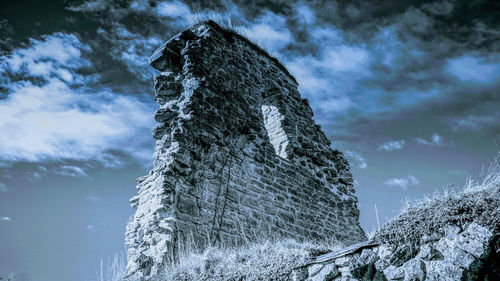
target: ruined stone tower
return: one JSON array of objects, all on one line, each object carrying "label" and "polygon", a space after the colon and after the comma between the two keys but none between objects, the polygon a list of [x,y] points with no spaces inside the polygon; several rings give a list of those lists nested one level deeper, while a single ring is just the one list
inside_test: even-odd
[{"label": "ruined stone tower", "polygon": [[127,226],[126,242],[128,246],[128,274],[130,280],[148,280],[162,272],[177,250],[187,243],[202,249],[208,243],[236,244],[254,239],[260,235],[269,235],[313,241],[332,240],[354,243],[366,239],[358,221],[359,215],[349,165],[342,153],[330,147],[330,142],[312,118],[313,113],[307,101],[301,98],[296,81],[278,61],[240,35],[222,28],[210,20],[194,26],[171,39],[159,48],[149,60],[150,65],[161,72],[155,78],[156,101],[161,105],[154,116],[158,124],[152,132],[157,141],[154,156],[154,167],[148,175],[138,179],[138,195],[131,199],[132,206],[138,209]]}]

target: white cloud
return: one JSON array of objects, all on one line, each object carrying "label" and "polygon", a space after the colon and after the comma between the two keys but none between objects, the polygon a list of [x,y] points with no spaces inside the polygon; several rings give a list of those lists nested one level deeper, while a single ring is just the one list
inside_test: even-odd
[{"label": "white cloud", "polygon": [[344,40],[342,31],[333,27],[329,26],[314,26],[314,28],[310,31],[312,43],[319,45],[334,46],[338,46],[344,44]]},{"label": "white cloud", "polygon": [[89,12],[99,12],[104,11],[109,8],[109,6],[106,0],[94,0],[92,1],[86,1],[81,4],[78,6],[69,7],[68,10],[74,11]]},{"label": "white cloud", "polygon": [[[317,56],[308,55],[295,57],[286,62],[286,66],[295,77],[299,83],[299,90],[307,96],[311,97],[313,102],[320,106],[325,102],[316,98],[327,97],[335,97],[336,102],[341,101],[342,106],[332,108],[327,112],[342,112],[348,109],[353,105],[348,95],[356,86],[356,82],[367,75],[370,62],[370,57],[367,51],[359,47],[346,45],[340,45],[338,46],[328,46]],[[336,32],[330,36],[337,36]],[[334,38],[331,40],[338,40]]]},{"label": "white cloud", "polygon": [[315,69],[311,67],[317,59],[310,56],[304,57],[297,57],[292,60],[287,62],[286,65],[289,70],[295,77],[299,83],[299,90],[303,93],[310,97],[314,97],[317,94],[323,94],[331,91],[331,84],[330,80],[325,77],[318,76],[314,73]]},{"label": "white cloud", "polygon": [[157,15],[161,17],[178,18],[183,19],[187,22],[191,16],[191,12],[188,6],[183,3],[179,1],[165,1],[157,4],[156,9]]},{"label": "white cloud", "polygon": [[105,227],[106,226],[105,224],[101,222],[102,223],[96,224],[98,225],[90,224],[86,226],[88,227],[86,227],[89,232],[96,232],[101,229]]},{"label": "white cloud", "polygon": [[464,177],[468,177],[469,176],[469,172],[464,170],[460,170],[451,169],[447,171],[450,173],[449,174],[456,176]]},{"label": "white cloud", "polygon": [[315,111],[315,118],[318,122],[323,123],[331,122],[332,116],[346,113],[357,105],[353,101],[361,80],[370,76],[370,66],[372,62],[371,55],[365,47],[360,45],[355,45],[347,42],[342,31],[332,26],[324,25],[313,25],[308,27],[307,33],[311,35],[310,43],[318,47],[318,52],[314,54],[298,55],[290,57],[285,61],[285,65],[298,81],[300,92],[310,100],[312,106]]},{"label": "white cloud", "polygon": [[285,18],[268,11],[265,14],[258,18],[252,23],[247,23],[249,25],[238,28],[237,31],[249,39],[258,44],[268,51],[275,52],[279,51],[292,42],[293,42],[293,37],[290,31],[287,27]]},{"label": "white cloud", "polygon": [[404,147],[405,143],[405,140],[399,140],[395,141],[389,141],[379,146],[378,145],[377,151],[389,151],[400,150]]},{"label": "white cloud", "polygon": [[34,180],[39,180],[45,176],[48,173],[49,169],[41,165],[38,165],[37,168],[37,170],[33,172],[32,176]]},{"label": "white cloud", "polygon": [[[353,87],[354,82],[368,74],[370,59],[369,53],[365,50],[355,46],[342,45],[338,46],[330,46],[325,48],[318,56],[314,57],[310,55],[297,57],[292,59],[285,64],[296,77],[302,90],[312,95],[319,94],[325,95],[328,94],[335,94],[345,96]],[[339,83],[343,87],[335,87],[335,83]]]},{"label": "white cloud", "polygon": [[43,177],[41,173],[37,172],[33,172],[33,179],[38,180],[42,178]]},{"label": "white cloud", "polygon": [[0,192],[7,192],[9,190],[5,184],[4,183],[0,183]]},{"label": "white cloud", "polygon": [[351,46],[343,45],[327,50],[320,61],[317,61],[318,64],[317,67],[322,67],[329,71],[346,72],[358,72],[362,73],[366,71],[368,67],[369,59],[369,53],[365,49],[355,46]]},{"label": "white cloud", "polygon": [[344,96],[342,97],[330,97],[326,99],[321,101],[318,105],[318,107],[322,110],[326,112],[342,112],[352,106],[352,102],[348,97]]},{"label": "white cloud", "polygon": [[454,77],[461,81],[465,82],[469,82],[479,84],[490,84],[498,82],[498,79],[500,79],[500,63],[496,62],[489,62],[484,58],[477,57],[470,55],[466,55],[464,56],[458,57],[448,60],[446,68],[446,71]]},{"label": "white cloud", "polygon": [[0,159],[16,161],[20,160],[37,161],[49,158],[64,158],[81,160],[91,158],[110,163],[112,159],[105,160],[110,155],[101,155],[108,150],[116,148],[125,147],[126,139],[131,140],[136,132],[143,126],[152,123],[149,117],[150,113],[146,107],[133,98],[129,97],[114,95],[108,92],[98,93],[78,93],[60,81],[52,80],[47,84],[41,87],[28,83],[20,85],[5,100],[0,103],[0,110],[3,114],[0,124]]},{"label": "white cloud", "polygon": [[[25,75],[33,77],[45,77],[74,84],[86,82],[81,75],[75,77],[72,72],[75,69],[91,65],[88,61],[81,58],[82,51],[89,50],[89,47],[81,43],[76,36],[68,34],[56,33],[46,37],[42,40],[38,40],[30,39],[30,47],[13,51],[8,57],[0,57],[0,77],[5,81],[0,81],[0,83],[9,86],[9,80],[5,72],[10,72],[19,75]],[[18,88],[20,83],[17,83]]]},{"label": "white cloud", "polygon": [[138,1],[133,1],[131,2],[129,7],[132,11],[139,12],[143,12],[149,9],[150,7],[149,3],[145,0],[136,0]]},{"label": "white cloud", "polygon": [[67,165],[62,165],[56,172],[57,174],[65,176],[76,177],[82,177],[87,176],[87,173],[81,168],[77,166]]},{"label": "white cloud", "polygon": [[385,181],[384,182],[385,185],[391,186],[395,186],[400,187],[404,190],[408,190],[406,189],[411,186],[416,186],[420,184],[420,182],[417,178],[410,174],[408,177],[402,178],[390,178]]},{"label": "white cloud", "polygon": [[11,221],[11,218],[9,217],[3,216],[5,217],[0,217],[0,221]]},{"label": "white cloud", "polygon": [[437,15],[446,15],[452,12],[454,4],[448,1],[439,1],[441,2],[436,2],[422,5],[422,8],[432,14]]},{"label": "white cloud", "polygon": [[91,195],[88,196],[84,199],[91,202],[91,203],[95,203],[102,200],[103,198]]},{"label": "white cloud", "polygon": [[345,150],[345,155],[352,163],[354,165],[361,169],[366,169],[367,167],[367,162],[366,160],[360,153],[352,151],[347,150],[346,152]]},{"label": "white cloud", "polygon": [[416,142],[420,144],[431,146],[444,146],[445,144],[443,137],[436,133],[433,133],[431,137],[429,139],[419,138],[416,139]]},{"label": "white cloud", "polygon": [[103,37],[106,40],[112,42],[109,53],[113,58],[126,64],[129,71],[135,75],[139,79],[146,81],[151,81],[154,72],[147,62],[148,58],[158,46],[159,46],[165,41],[155,36],[148,37],[137,33],[133,33],[128,30],[122,25],[115,25],[110,33],[102,29],[98,29],[98,35]]},{"label": "white cloud", "polygon": [[300,5],[296,8],[297,18],[301,23],[310,25],[316,23],[316,17],[313,10],[308,7],[310,6],[304,5]]},{"label": "white cloud", "polygon": [[[0,77],[8,77],[10,73],[25,78],[17,82],[4,81],[4,86],[9,89],[8,97],[0,101],[0,111],[2,115],[0,122],[0,159],[6,161],[38,161],[59,159],[96,160],[106,165],[112,166],[117,164],[116,156],[108,152],[114,150],[125,151],[137,159],[144,158],[144,144],[149,137],[153,122],[150,106],[131,96],[118,95],[107,89],[91,89],[84,86],[88,80],[96,78],[78,74],[76,70],[90,63],[81,58],[82,50],[89,49],[73,35],[57,33],[40,40],[32,40],[29,48],[15,50],[10,57],[0,57]],[[75,175],[84,175],[83,171],[68,167],[64,170]],[[41,78],[43,83],[32,83],[27,79],[34,76]]]},{"label": "white cloud", "polygon": [[412,8],[408,8],[404,14],[400,15],[400,20],[398,24],[404,28],[417,33],[423,33],[428,32],[429,29],[433,28],[434,24],[433,18],[426,15],[425,13],[418,9]]},{"label": "white cloud", "polygon": [[485,126],[496,124],[497,124],[500,117],[496,115],[482,116],[474,115],[470,115],[465,118],[458,120],[453,128],[454,131],[473,131],[478,130]]}]

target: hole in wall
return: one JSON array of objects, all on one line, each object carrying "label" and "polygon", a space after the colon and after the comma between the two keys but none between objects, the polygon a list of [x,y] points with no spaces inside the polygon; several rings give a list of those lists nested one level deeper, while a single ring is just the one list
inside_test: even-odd
[{"label": "hole in wall", "polygon": [[262,105],[261,108],[263,116],[264,122],[265,127],[270,141],[274,148],[276,154],[282,158],[287,159],[286,149],[289,143],[288,137],[285,131],[282,126],[282,121],[284,120],[284,116],[280,113],[278,108],[276,106],[268,105]]}]

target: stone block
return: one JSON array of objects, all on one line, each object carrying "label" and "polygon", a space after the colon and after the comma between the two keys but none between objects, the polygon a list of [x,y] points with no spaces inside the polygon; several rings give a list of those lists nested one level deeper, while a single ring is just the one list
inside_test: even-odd
[{"label": "stone block", "polygon": [[318,273],[326,266],[323,264],[313,264],[308,267],[308,276],[311,277],[315,276]]},{"label": "stone block", "polygon": [[380,245],[378,248],[378,255],[380,259],[389,259],[392,254],[394,250],[393,248],[388,246],[389,245]]},{"label": "stone block", "polygon": [[476,257],[480,257],[483,253],[487,245],[488,239],[492,236],[492,232],[486,228],[479,225],[475,223],[471,223],[466,230],[459,234],[455,239],[456,247],[465,251],[471,254]]},{"label": "stone block", "polygon": [[390,265],[388,260],[386,259],[381,259],[377,261],[376,261],[374,265],[376,270],[378,271],[382,271]]},{"label": "stone block", "polygon": [[295,281],[303,281],[307,279],[308,277],[308,269],[304,267],[299,268],[293,269],[292,274],[292,280]]},{"label": "stone block", "polygon": [[383,272],[384,274],[388,280],[403,280],[405,275],[404,269],[401,267],[397,267],[393,265],[389,265]]},{"label": "stone block", "polygon": [[378,261],[378,256],[370,249],[363,249],[362,251],[359,259],[360,263],[364,265],[374,263],[377,259]]},{"label": "stone block", "polygon": [[404,281],[424,281],[426,277],[426,268],[424,262],[420,260],[415,258],[416,259],[412,259],[405,263],[402,267],[404,271]]},{"label": "stone block", "polygon": [[333,264],[327,264],[316,274],[313,276],[310,275],[308,279],[306,280],[311,281],[329,281],[334,280],[335,277],[339,275],[339,273],[335,265]]},{"label": "stone block", "polygon": [[416,255],[415,251],[412,246],[405,245],[401,245],[394,251],[389,260],[391,265],[398,267],[400,266],[407,261],[412,258]]},{"label": "stone block", "polygon": [[437,261],[425,261],[426,269],[426,281],[450,281],[461,280],[462,272],[463,274],[463,269],[448,260],[441,260]]},{"label": "stone block", "polygon": [[451,241],[444,237],[436,243],[436,250],[440,252],[443,255],[444,259],[448,260],[461,267],[466,268],[474,261],[475,257],[467,252],[459,248],[457,242],[454,240]]},{"label": "stone block", "polygon": [[342,256],[344,257],[340,257],[336,259],[335,260],[335,265],[339,267],[344,267],[349,265],[351,261],[351,256]]}]

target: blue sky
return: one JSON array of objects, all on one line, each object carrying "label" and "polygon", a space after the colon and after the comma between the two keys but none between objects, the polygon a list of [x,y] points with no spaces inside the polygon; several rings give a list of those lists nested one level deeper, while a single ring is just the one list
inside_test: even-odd
[{"label": "blue sky", "polygon": [[349,158],[356,182],[362,226],[369,232],[376,226],[375,204],[382,223],[394,216],[405,198],[414,200],[452,185],[460,187],[468,176],[476,176],[498,155],[500,138],[499,110],[500,104],[500,6],[493,1],[261,1],[114,1],[97,0],[93,1],[51,1],[45,4],[34,1],[5,1],[0,6],[0,274],[16,273],[18,280],[92,280],[100,261],[123,251],[125,225],[132,212],[127,199],[135,194],[135,178],[146,174],[151,167],[154,144],[150,129],[154,126],[153,114],[157,107],[153,100],[152,77],[154,70],[147,65],[147,58],[162,42],[186,28],[197,18],[216,12],[222,20],[230,19],[236,30],[259,44],[282,62],[298,80],[301,94],[309,100],[317,121],[336,146]]}]

